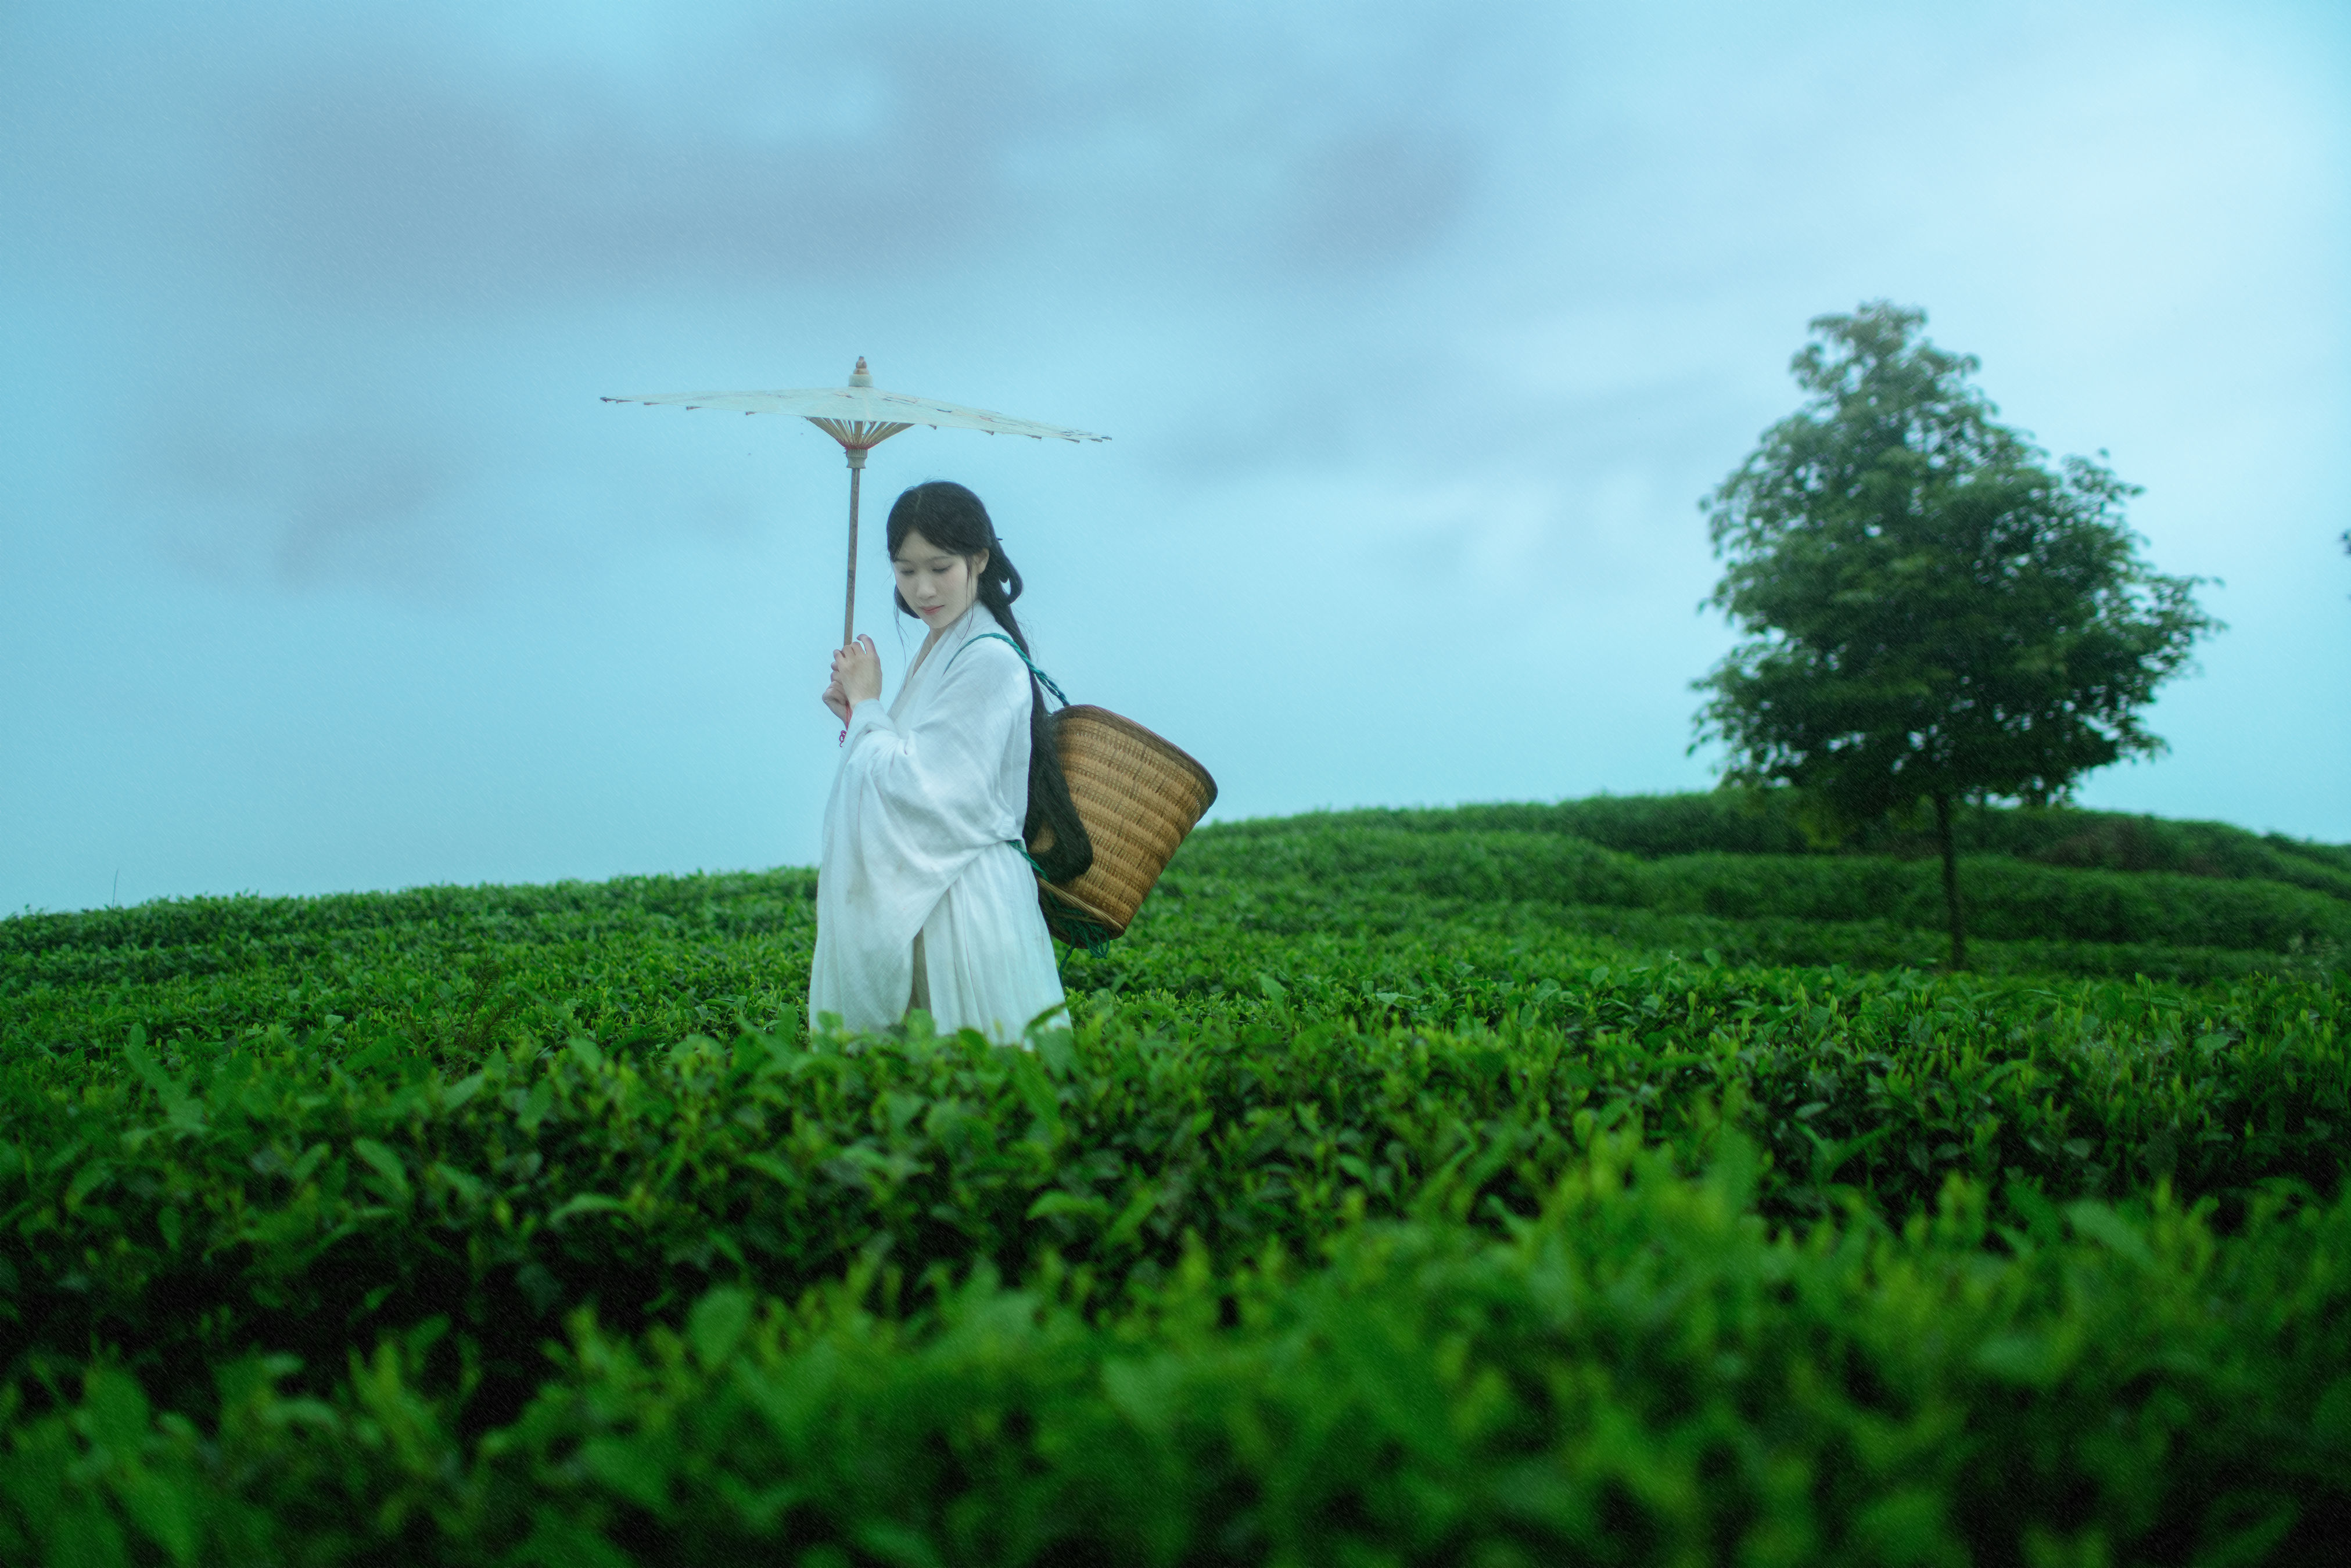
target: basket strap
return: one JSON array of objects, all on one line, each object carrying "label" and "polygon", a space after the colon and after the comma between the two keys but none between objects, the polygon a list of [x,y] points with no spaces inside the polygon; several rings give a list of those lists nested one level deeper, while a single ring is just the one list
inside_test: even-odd
[{"label": "basket strap", "polygon": [[1051,678],[1036,667],[1023,649],[1009,637],[1000,632],[981,633],[967,639],[949,659],[950,666],[960,654],[978,640],[990,639],[1001,641],[1013,648],[1032,674],[1063,707],[1070,706],[1070,701]]}]

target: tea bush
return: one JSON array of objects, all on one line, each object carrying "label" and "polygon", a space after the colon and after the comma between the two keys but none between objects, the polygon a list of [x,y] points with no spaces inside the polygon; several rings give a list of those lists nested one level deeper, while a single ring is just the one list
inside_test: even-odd
[{"label": "tea bush", "polygon": [[[1600,796],[1550,805],[1514,804],[1422,810],[1369,809],[1226,826],[1223,834],[1265,831],[1279,839],[1303,826],[1328,825],[1349,831],[1377,826],[1435,833],[1517,831],[1565,835],[1648,860],[1706,852],[1756,856],[1858,853],[1923,858],[1938,854],[1924,811],[1912,820],[1893,819],[1862,827],[1845,843],[1824,842],[1802,821],[1793,794],[1768,789],[1643,796]],[[1962,807],[1954,817],[1954,838],[1961,853],[1998,854],[2065,867],[2127,871],[2168,871],[2212,878],[2255,878],[2304,887],[2351,898],[2351,848],[2250,832],[2226,825],[2058,807],[2035,809]]]},{"label": "tea bush", "polygon": [[1734,1137],[1695,1181],[1629,1135],[1596,1139],[1531,1215],[1499,1237],[1459,1223],[1457,1200],[1408,1221],[1341,1226],[1309,1263],[1275,1250],[1227,1272],[1196,1251],[1155,1287],[1098,1311],[1077,1276],[1050,1267],[1018,1289],[984,1266],[898,1289],[864,1266],[791,1303],[731,1286],[703,1294],[676,1327],[616,1334],[586,1309],[572,1314],[549,1377],[513,1423],[470,1441],[432,1364],[443,1321],[381,1340],[322,1399],[285,1394],[287,1358],[249,1357],[223,1366],[216,1413],[204,1425],[153,1409],[137,1380],[102,1361],[62,1378],[52,1407],[14,1422],[0,1471],[0,1552],[23,1560],[286,1562],[598,1563],[781,1559],[810,1563],[1904,1562],[2315,1559],[2351,1521],[2351,1207],[2267,1202],[2243,1235],[2222,1239],[2162,1192],[2126,1210],[2082,1200],[1996,1241],[1979,1189],[1954,1178],[1935,1209],[1895,1231],[1865,1210],[1775,1236],[1751,1213],[1754,1153]]},{"label": "tea bush", "polygon": [[1988,973],[1930,974],[1932,867],[1886,854],[1625,852],[1538,821],[1583,808],[1619,839],[1721,808],[1699,796],[1643,816],[1623,802],[1240,824],[1196,834],[1128,939],[1067,961],[1074,1011],[1027,1052],[910,1027],[871,1039],[805,1028],[813,878],[801,871],[296,899],[201,899],[0,922],[0,1562],[645,1562],[785,1553],[812,1563],[2228,1559],[2294,1552],[2344,1527],[2351,1404],[2343,1151],[2351,1106],[2337,900],[2317,878],[2083,868],[1986,852],[1969,862]]},{"label": "tea bush", "polygon": [[[1266,839],[1239,835],[1213,837],[1185,862],[1185,877],[1227,879],[1256,890],[1259,898],[1329,888],[1348,901],[1389,895],[1408,908],[1418,899],[1641,909],[1668,915],[1708,915],[1738,920],[1881,921],[1926,933],[1940,929],[1945,918],[1938,864],[1871,857],[1690,855],[1644,860],[1570,836],[1515,830],[1460,830],[1439,835],[1332,820]],[[2210,948],[2283,954],[2295,946],[2351,948],[2351,899],[2276,882],[2053,868],[2000,856],[1970,856],[1962,864],[1971,936],[1990,939]]]}]

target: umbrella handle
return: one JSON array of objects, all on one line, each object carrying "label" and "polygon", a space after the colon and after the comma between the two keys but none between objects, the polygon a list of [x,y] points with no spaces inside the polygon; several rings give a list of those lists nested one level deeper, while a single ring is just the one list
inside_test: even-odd
[{"label": "umbrella handle", "polygon": [[866,453],[863,450],[852,448],[847,452],[851,476],[847,572],[847,591],[842,645],[845,649],[854,642],[854,615],[859,522],[860,483]]}]

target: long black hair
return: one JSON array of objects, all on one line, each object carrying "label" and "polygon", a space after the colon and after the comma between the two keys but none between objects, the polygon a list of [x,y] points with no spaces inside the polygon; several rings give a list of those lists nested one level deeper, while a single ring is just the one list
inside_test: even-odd
[{"label": "long black hair", "polygon": [[[1026,656],[1029,647],[1010,607],[1023,590],[1022,577],[1006,555],[982,501],[966,486],[948,481],[930,481],[907,489],[893,503],[886,524],[887,548],[893,558],[910,533],[917,533],[940,550],[971,559],[985,552],[988,559],[978,576],[978,598]],[[1065,882],[1082,874],[1093,861],[1092,842],[1074,805],[1054,740],[1052,722],[1039,684],[1032,674],[1029,792],[1023,836],[1032,857],[1049,882]],[[914,610],[893,591],[895,608],[911,618]]]}]

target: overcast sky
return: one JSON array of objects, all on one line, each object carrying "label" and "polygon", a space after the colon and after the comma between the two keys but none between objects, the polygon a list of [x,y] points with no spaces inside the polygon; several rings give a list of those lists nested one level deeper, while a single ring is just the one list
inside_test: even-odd
[{"label": "overcast sky", "polygon": [[[881,385],[1111,434],[1076,448],[918,429],[879,449],[866,478],[872,520],[904,483],[951,476],[982,493],[1030,588],[1019,607],[1049,672],[1192,750],[1220,781],[1219,815],[1705,787],[1689,686],[1728,647],[1698,501],[1800,397],[1785,370],[1811,317],[1882,297],[1926,307],[1936,342],[1980,356],[1988,394],[2053,453],[2108,452],[2158,568],[2225,579],[2204,602],[2231,624],[2155,710],[2169,756],[2092,775],[2085,803],[2351,841],[2351,9],[2334,4],[1490,5],[41,5],[0,2],[0,909],[810,863],[838,729],[814,701],[839,622],[847,477],[837,447],[801,421],[601,404],[600,394],[836,383],[863,353]],[[894,672],[921,630],[892,631],[876,527],[861,612]]]}]

